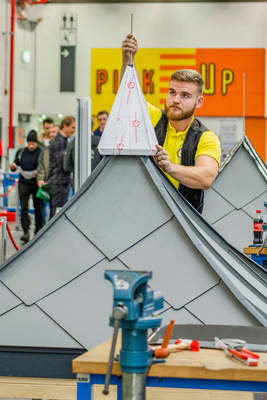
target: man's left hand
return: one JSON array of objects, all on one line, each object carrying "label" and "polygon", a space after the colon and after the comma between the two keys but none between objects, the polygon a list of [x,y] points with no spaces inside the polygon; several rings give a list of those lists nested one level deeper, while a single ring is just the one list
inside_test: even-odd
[{"label": "man's left hand", "polygon": [[167,152],[162,146],[158,145],[156,145],[156,146],[158,150],[157,154],[154,157],[154,159],[158,166],[165,172],[169,174],[171,172],[172,168],[171,163],[169,158],[169,154]]}]

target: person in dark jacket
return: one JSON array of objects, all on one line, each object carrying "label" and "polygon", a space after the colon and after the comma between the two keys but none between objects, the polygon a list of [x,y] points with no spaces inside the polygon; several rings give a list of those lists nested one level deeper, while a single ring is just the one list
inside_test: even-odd
[{"label": "person in dark jacket", "polygon": [[[37,184],[39,188],[43,186],[41,185],[46,185],[48,179],[49,171],[49,145],[43,148],[38,161],[37,177]],[[54,125],[54,126],[50,128],[49,133],[50,143],[57,134],[59,130],[59,125]],[[46,223],[46,203],[43,202],[43,225],[47,224]],[[52,214],[52,195],[49,201],[50,212],[49,215],[49,219],[51,219],[53,215]]]},{"label": "person in dark jacket", "polygon": [[38,188],[36,179],[38,162],[41,150],[37,145],[37,131],[31,130],[27,137],[27,147],[24,148],[17,151],[14,162],[9,165],[12,171],[19,169],[19,195],[21,207],[21,223],[24,234],[20,239],[25,242],[30,241],[29,229],[30,225],[29,210],[28,211],[30,195],[31,197],[32,195],[35,213],[35,235],[42,227],[42,202],[36,195]]},{"label": "person in dark jacket", "polygon": [[[64,158],[64,162],[63,166],[65,171],[67,172],[74,173],[75,161],[75,138],[68,143],[66,154]],[[92,131],[91,140],[91,171],[93,171],[101,160],[102,158],[98,150],[98,145],[101,137],[99,136],[95,136]],[[94,119],[92,117],[91,119],[91,130],[93,130],[94,123]]]},{"label": "person in dark jacket", "polygon": [[70,173],[65,171],[63,167],[64,159],[66,153],[67,145],[69,140],[75,132],[75,118],[71,116],[65,116],[61,122],[59,131],[55,137],[51,142],[49,148],[49,173],[47,182],[52,192],[52,208],[51,215],[54,215],[57,207],[63,207],[68,200],[70,194],[71,182]]}]

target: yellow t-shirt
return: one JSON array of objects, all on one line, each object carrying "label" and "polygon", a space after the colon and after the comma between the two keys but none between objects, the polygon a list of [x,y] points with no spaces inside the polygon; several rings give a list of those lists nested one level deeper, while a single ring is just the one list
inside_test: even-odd
[{"label": "yellow t-shirt", "polygon": [[[177,132],[171,125],[169,120],[167,130],[166,136],[163,147],[169,154],[170,162],[180,165],[181,163],[181,156],[182,148],[186,135],[194,118],[184,132]],[[195,161],[198,156],[203,155],[207,155],[215,159],[219,167],[221,154],[220,144],[219,140],[215,133],[209,131],[205,131],[200,138],[195,156]],[[153,127],[155,127],[162,115],[161,110],[153,106],[149,103],[147,103],[148,108]],[[177,189],[179,186],[179,182],[170,176],[166,172],[166,175],[174,185]]]}]

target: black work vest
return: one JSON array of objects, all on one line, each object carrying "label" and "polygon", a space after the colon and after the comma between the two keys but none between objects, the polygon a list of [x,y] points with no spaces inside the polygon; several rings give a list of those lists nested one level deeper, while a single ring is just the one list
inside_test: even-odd
[{"label": "black work vest", "polygon": [[[195,155],[200,138],[204,132],[208,130],[200,121],[195,118],[194,119],[186,135],[182,148],[181,165],[188,166],[195,166]],[[187,187],[180,183],[179,186],[179,191],[197,211],[201,214],[203,210],[204,200],[204,191],[199,189],[192,189]],[[160,119],[156,125],[154,129],[159,143],[163,147],[166,136],[168,123],[168,119],[164,111],[162,111],[162,115]]]}]

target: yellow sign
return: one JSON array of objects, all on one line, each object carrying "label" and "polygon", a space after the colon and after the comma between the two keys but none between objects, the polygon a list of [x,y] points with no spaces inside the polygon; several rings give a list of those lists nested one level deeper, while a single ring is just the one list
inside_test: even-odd
[{"label": "yellow sign", "polygon": [[[264,117],[265,113],[265,49],[139,49],[136,58],[136,68],[140,75],[141,87],[147,101],[160,109],[164,109],[165,100],[168,90],[168,84],[172,73],[178,69],[195,69],[202,74],[205,84],[204,95],[205,99],[204,106],[197,110],[196,116],[243,116],[243,79],[245,75],[245,93],[246,103],[245,116],[250,117]],[[101,109],[110,112],[118,90],[122,55],[121,49],[92,49],[91,56],[91,86],[92,114],[96,115]]]}]

